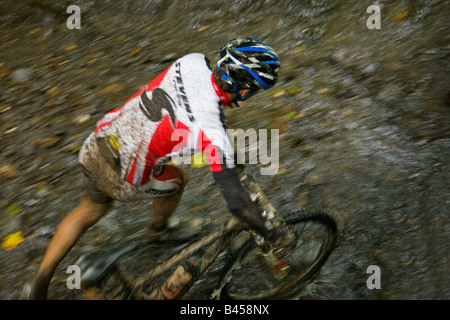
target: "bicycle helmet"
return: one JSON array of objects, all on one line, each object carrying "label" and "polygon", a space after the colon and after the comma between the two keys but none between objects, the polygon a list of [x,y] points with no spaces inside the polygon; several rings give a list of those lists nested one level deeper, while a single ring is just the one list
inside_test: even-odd
[{"label": "bicycle helmet", "polygon": [[[219,60],[217,64],[217,70],[221,72],[221,79],[232,86],[236,95],[236,101],[240,101],[246,99],[255,93],[259,89],[265,90],[273,87],[276,83],[278,79],[278,74],[280,67],[279,58],[273,49],[259,40],[252,38],[238,38],[232,40],[219,51]],[[243,98],[239,93],[239,89],[251,89],[252,91]]]}]

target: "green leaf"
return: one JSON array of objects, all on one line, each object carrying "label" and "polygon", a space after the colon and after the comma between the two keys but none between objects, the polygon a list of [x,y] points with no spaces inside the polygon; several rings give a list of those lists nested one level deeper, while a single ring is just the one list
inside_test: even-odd
[{"label": "green leaf", "polygon": [[289,88],[288,91],[289,94],[294,95],[299,92],[301,91],[301,89],[297,87],[291,87],[293,88]]},{"label": "green leaf", "polygon": [[291,119],[295,117],[297,113],[294,111],[292,111],[285,115],[285,116],[287,119]]},{"label": "green leaf", "polygon": [[6,213],[11,215],[15,215],[21,213],[23,209],[19,206],[15,204],[11,204],[13,205],[8,206],[5,210]]}]

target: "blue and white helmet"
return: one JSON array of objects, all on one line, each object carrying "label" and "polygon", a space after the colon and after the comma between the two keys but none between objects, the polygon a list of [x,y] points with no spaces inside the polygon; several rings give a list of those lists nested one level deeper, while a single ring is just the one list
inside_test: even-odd
[{"label": "blue and white helmet", "polygon": [[250,89],[254,90],[261,89],[265,90],[273,87],[276,83],[278,79],[278,74],[280,67],[279,58],[273,49],[259,40],[251,38],[238,38],[231,41],[220,50],[217,66],[218,70],[222,71],[222,79],[233,86],[235,89]]}]

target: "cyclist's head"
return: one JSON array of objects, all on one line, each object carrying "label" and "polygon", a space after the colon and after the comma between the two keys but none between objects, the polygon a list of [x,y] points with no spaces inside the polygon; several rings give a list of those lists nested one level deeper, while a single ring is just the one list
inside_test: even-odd
[{"label": "cyclist's head", "polygon": [[[251,38],[238,38],[232,40],[220,50],[217,68],[222,82],[228,85],[236,95],[235,102],[246,99],[255,93],[259,89],[265,90],[271,88],[276,84],[280,67],[279,58],[273,49],[259,40]],[[238,91],[242,89],[251,89],[250,93],[242,97]]]}]

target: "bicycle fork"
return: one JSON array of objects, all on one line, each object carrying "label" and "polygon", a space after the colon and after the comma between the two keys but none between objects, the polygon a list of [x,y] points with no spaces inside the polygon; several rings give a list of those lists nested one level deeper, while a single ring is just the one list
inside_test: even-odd
[{"label": "bicycle fork", "polygon": [[[254,180],[252,176],[244,170],[240,175],[240,179],[249,194],[252,201],[264,209],[263,216],[266,220],[266,229],[279,228],[284,222],[277,211],[258,184]],[[287,274],[287,270],[290,266],[286,261],[282,259],[283,254],[282,250],[276,250],[260,235],[252,230],[248,231],[258,246],[265,260],[277,278],[284,278]]]}]

